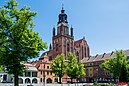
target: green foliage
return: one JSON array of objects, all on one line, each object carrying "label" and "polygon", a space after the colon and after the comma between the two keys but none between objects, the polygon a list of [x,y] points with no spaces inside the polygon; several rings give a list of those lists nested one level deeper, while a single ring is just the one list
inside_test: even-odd
[{"label": "green foliage", "polygon": [[[22,62],[26,62],[30,59],[35,58],[39,55],[39,51],[44,49],[48,47],[47,46],[38,35],[38,33],[34,32],[33,31],[34,24],[33,19],[34,15],[35,17],[37,13],[35,12],[31,12],[29,7],[24,6],[23,8],[19,9],[17,8],[18,4],[16,1],[17,0],[10,0],[7,4],[0,8],[0,65],[2,65],[8,68],[9,73],[13,74],[17,76],[22,73],[24,68],[23,64],[20,63]],[[16,84],[15,86],[17,86]]]},{"label": "green foliage", "polygon": [[101,84],[97,83],[96,84],[90,85],[85,85],[88,86],[117,86],[114,84],[105,84],[99,83]]},{"label": "green foliage", "polygon": [[129,65],[129,62],[126,57],[123,51],[122,50],[120,51],[116,51],[115,56],[110,58],[110,59],[104,61],[104,63],[102,63],[101,68],[102,68],[108,71],[113,74],[114,77],[119,78],[119,81],[125,81],[126,83],[128,75],[128,71],[129,67],[128,69]]},{"label": "green foliage", "polygon": [[50,65],[51,65],[52,72],[60,78],[60,84],[61,82],[61,76],[62,78],[65,73],[66,65],[64,58],[64,55],[62,53],[61,55],[57,55],[55,59],[52,61]]},{"label": "green foliage", "polygon": [[78,62],[77,59],[76,55],[72,53],[70,53],[68,54],[68,58],[67,71],[67,75],[70,77],[72,78],[70,79],[77,78],[81,77],[85,75],[85,71],[84,64]]},{"label": "green foliage", "polygon": [[0,66],[0,72],[3,72],[4,70],[4,68],[1,64]]},{"label": "green foliage", "polygon": [[85,75],[85,70],[84,72],[85,68],[84,70],[84,64],[78,63],[77,60],[77,56],[76,58],[75,54],[69,53],[68,58],[68,64],[66,61],[65,63],[64,56],[63,54],[59,55],[57,55],[55,59],[51,62],[51,67],[53,74],[54,72],[56,76],[57,75],[60,79],[60,81],[62,76],[63,78],[63,76],[66,72],[68,76],[72,78],[71,79],[75,78],[79,78]]},{"label": "green foliage", "polygon": [[77,78],[78,74],[77,76],[78,67],[76,55],[75,55],[71,53],[68,54],[68,58],[67,71],[67,75],[71,77],[72,78]]},{"label": "green foliage", "polygon": [[85,71],[84,64],[80,63],[78,63],[78,68],[77,66],[78,71],[77,72],[78,78],[79,78],[85,75],[86,74]]}]

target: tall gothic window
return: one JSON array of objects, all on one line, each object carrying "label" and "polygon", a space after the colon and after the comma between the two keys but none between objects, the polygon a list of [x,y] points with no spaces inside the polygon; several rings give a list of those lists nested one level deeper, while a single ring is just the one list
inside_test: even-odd
[{"label": "tall gothic window", "polygon": [[83,45],[82,47],[82,60],[84,56],[83,53]]},{"label": "tall gothic window", "polygon": [[56,44],[56,51],[58,51],[58,44]]},{"label": "tall gothic window", "polygon": [[69,44],[67,44],[67,51],[69,52],[70,51],[69,46]]},{"label": "tall gothic window", "polygon": [[85,46],[85,52],[84,50],[85,54],[85,58],[86,56],[86,51],[87,53],[86,48]]},{"label": "tall gothic window", "polygon": [[78,62],[79,62],[79,52],[77,50],[76,54]]},{"label": "tall gothic window", "polygon": [[79,52],[77,50],[76,55],[77,56],[79,56]]}]

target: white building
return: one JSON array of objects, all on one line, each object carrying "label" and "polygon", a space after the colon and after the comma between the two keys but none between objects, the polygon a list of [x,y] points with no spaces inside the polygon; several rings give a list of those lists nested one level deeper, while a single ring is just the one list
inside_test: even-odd
[{"label": "white building", "polygon": [[39,84],[39,80],[40,80],[38,77],[38,70],[37,69],[34,65],[27,63],[25,64],[24,64],[26,68],[26,72],[22,75],[24,76],[19,76],[19,83],[22,84]]},{"label": "white building", "polygon": [[0,82],[3,83],[11,83],[13,79],[11,75],[7,73],[3,72],[0,72]]}]

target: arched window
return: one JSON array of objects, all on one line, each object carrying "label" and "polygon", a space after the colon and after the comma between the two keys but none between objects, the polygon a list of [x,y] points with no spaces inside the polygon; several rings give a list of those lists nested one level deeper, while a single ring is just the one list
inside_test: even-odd
[{"label": "arched window", "polygon": [[52,83],[52,79],[50,78],[48,78],[47,81],[47,83]]},{"label": "arched window", "polygon": [[23,79],[21,78],[19,78],[19,83],[22,84],[23,84]]},{"label": "arched window", "polygon": [[79,56],[79,52],[77,50],[76,55],[77,56]]},{"label": "arched window", "polygon": [[79,62],[79,52],[77,50],[76,54],[78,62]]},{"label": "arched window", "polygon": [[26,78],[25,81],[25,83],[31,83],[30,79],[28,78]]},{"label": "arched window", "polygon": [[86,53],[87,51],[86,50],[86,46],[85,48],[85,52],[84,50],[85,54],[85,57],[87,57]]},{"label": "arched window", "polygon": [[32,83],[37,83],[38,80],[35,78],[32,80]]},{"label": "arched window", "polygon": [[54,82],[58,82],[58,78],[56,78],[55,77]]},{"label": "arched window", "polygon": [[83,45],[82,48],[82,60],[84,58],[83,51]]}]

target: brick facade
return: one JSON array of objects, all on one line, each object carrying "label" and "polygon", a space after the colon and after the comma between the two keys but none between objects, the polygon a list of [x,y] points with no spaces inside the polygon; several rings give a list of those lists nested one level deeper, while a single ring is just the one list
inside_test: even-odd
[{"label": "brick facade", "polygon": [[[45,82],[48,83],[54,83],[58,82],[58,77],[57,77],[52,73],[50,71],[51,69],[50,64],[51,60],[54,60],[57,55],[60,54],[64,54],[65,56],[65,60],[69,59],[67,57],[67,56],[69,52],[70,52],[74,53],[77,57],[77,60],[82,62],[85,66],[85,69],[86,75],[80,79],[80,81],[85,82],[103,81],[113,81],[112,74],[109,73],[109,72],[102,69],[98,66],[101,65],[104,61],[104,60],[108,59],[115,54],[113,53],[115,52],[107,53],[107,54],[105,53],[101,55],[91,56],[90,55],[90,48],[84,36],[82,39],[75,41],[74,39],[73,30],[72,26],[70,29],[67,19],[67,15],[65,14],[65,10],[62,8],[61,12],[58,17],[58,21],[56,29],[54,26],[53,28],[52,45],[50,43],[49,51],[44,52],[41,56],[38,61],[30,62],[33,64],[35,64],[38,70],[38,76],[40,79],[40,83],[44,83],[44,74],[45,76]],[[69,77],[66,75],[65,74],[62,78],[62,82],[68,82],[70,81],[70,77]],[[129,50],[125,50],[127,51],[124,51],[126,56],[129,56]]]},{"label": "brick facade", "polygon": [[[87,57],[89,57],[89,47],[87,42],[84,36],[82,39],[75,41],[74,39],[73,30],[72,26],[70,29],[69,26],[67,19],[67,15],[65,14],[65,10],[63,9],[62,8],[61,12],[58,17],[59,17],[58,23],[57,24],[57,28],[53,27],[52,46],[50,43],[49,50],[49,51],[44,52],[41,56],[38,61],[34,62],[32,62],[32,64],[36,64],[38,69],[38,76],[40,79],[40,83],[44,83],[44,75],[43,75],[45,72],[45,79],[46,83],[50,83],[48,82],[51,81],[51,83],[56,83],[57,80],[58,82],[58,77],[57,77],[52,73],[50,71],[51,69],[50,65],[50,61],[54,59],[58,54],[64,54],[65,56],[65,60],[69,59],[67,57],[67,56],[69,52],[75,53],[77,56],[78,61],[79,61],[84,58]],[[69,77],[65,74],[62,78],[62,82],[70,82],[70,77]],[[75,81],[74,79],[73,81]],[[45,58],[46,57],[48,58]]]}]

